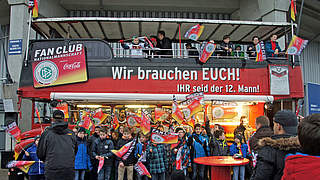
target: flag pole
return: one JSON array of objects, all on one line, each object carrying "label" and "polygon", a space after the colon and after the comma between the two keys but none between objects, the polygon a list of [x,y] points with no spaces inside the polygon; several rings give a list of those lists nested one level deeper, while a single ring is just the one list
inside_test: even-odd
[{"label": "flag pole", "polygon": [[28,31],[27,35],[27,39],[26,50],[25,61],[24,65],[27,66],[27,62],[29,50],[29,46],[30,34],[32,19],[32,10],[30,10],[29,17]]}]

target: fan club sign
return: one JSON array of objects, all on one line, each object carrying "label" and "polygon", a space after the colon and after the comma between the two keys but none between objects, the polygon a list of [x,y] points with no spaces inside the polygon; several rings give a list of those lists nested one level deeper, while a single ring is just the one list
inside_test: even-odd
[{"label": "fan club sign", "polygon": [[83,44],[71,44],[69,45],[52,47],[48,48],[40,49],[36,49],[32,52],[33,84],[36,89],[37,88],[54,86],[58,85],[74,83],[87,81],[87,72],[85,50]]}]

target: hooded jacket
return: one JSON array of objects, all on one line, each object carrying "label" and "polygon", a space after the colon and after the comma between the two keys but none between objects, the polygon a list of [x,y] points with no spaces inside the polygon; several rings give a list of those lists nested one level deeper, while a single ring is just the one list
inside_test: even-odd
[{"label": "hooded jacket", "polygon": [[291,153],[295,153],[300,150],[300,145],[297,137],[293,137],[288,134],[284,134],[280,135],[274,135],[270,138],[264,138],[260,140],[258,144],[259,146],[257,161],[251,180],[280,180],[282,176],[285,162],[285,156]]},{"label": "hooded jacket", "polygon": [[85,170],[92,169],[92,166],[90,160],[88,149],[87,142],[85,138],[81,139],[82,138],[77,137],[77,142],[78,148],[77,153],[75,157],[75,169],[78,170]]},{"label": "hooded jacket", "polygon": [[37,161],[32,165],[31,166],[28,172],[28,175],[35,175],[44,174],[44,165],[41,161],[40,163],[39,157],[38,159],[36,152],[37,150],[37,146],[34,144],[26,150],[30,155],[28,156],[24,155],[22,159],[24,160],[35,161]]},{"label": "hooded jacket", "polygon": [[286,157],[285,162],[285,168],[283,172],[282,180],[293,180],[298,179],[296,180],[302,179],[300,180],[316,179],[320,179],[320,156],[313,156],[305,154],[299,153],[295,154],[291,154]]},{"label": "hooded jacket", "polygon": [[270,137],[273,135],[273,132],[269,126],[263,126],[259,128],[254,135],[250,138],[249,137],[249,142],[250,150],[252,150],[256,151],[258,148],[258,141],[263,138]]},{"label": "hooded jacket", "polygon": [[74,168],[75,154],[77,151],[77,145],[76,138],[73,132],[68,129],[68,122],[56,122],[51,125],[51,127],[47,128],[42,134],[39,141],[37,152],[39,159],[45,162],[45,175],[47,179],[68,179],[68,177],[74,175]]},{"label": "hooded jacket", "polygon": [[208,141],[205,137],[200,134],[193,133],[188,139],[187,145],[190,146],[190,157],[192,161],[196,158],[201,157],[205,157],[209,155],[210,153],[209,145]]}]

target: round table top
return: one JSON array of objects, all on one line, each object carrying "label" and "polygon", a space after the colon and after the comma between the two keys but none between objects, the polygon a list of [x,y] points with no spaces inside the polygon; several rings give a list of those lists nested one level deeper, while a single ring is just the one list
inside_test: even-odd
[{"label": "round table top", "polygon": [[202,157],[194,159],[194,162],[200,164],[214,166],[237,166],[244,165],[249,163],[249,159],[244,158],[236,159],[231,156],[210,156],[208,157]]}]

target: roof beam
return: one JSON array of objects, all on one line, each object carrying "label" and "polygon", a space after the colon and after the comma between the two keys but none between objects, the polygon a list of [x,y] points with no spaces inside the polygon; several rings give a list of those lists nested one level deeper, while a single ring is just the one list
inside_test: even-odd
[{"label": "roof beam", "polygon": [[87,27],[83,21],[81,21],[81,24],[90,38],[94,38],[93,37],[89,31]]},{"label": "roof beam", "polygon": [[221,24],[219,24],[212,32],[206,39],[206,40],[210,40],[210,39],[216,32],[221,26]]},{"label": "roof beam", "polygon": [[[257,26],[254,28],[241,38],[240,39],[239,41],[241,41],[251,34],[252,33],[257,30],[260,26]],[[259,36],[259,38],[260,38],[260,37]]]},{"label": "roof beam", "polygon": [[103,35],[105,40],[109,39],[108,38],[106,35],[105,31],[102,26],[100,21],[98,21],[98,24],[101,31]]}]

